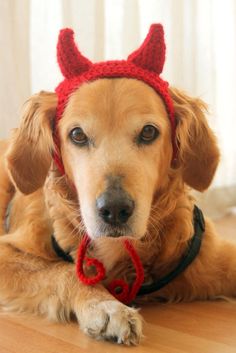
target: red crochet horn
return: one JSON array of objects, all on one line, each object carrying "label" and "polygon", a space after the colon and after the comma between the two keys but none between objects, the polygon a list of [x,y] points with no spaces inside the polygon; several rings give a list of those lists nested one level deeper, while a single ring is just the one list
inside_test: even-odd
[{"label": "red crochet horn", "polygon": [[164,38],[164,32],[163,28],[161,24],[153,24],[150,28],[148,34],[145,39],[142,45],[135,51],[129,55],[128,60],[129,61],[141,67],[146,70],[153,71],[159,75],[160,75],[163,69],[164,64],[165,60],[165,54],[166,48]]},{"label": "red crochet horn", "polygon": [[61,72],[65,78],[69,79],[81,74],[89,69],[92,64],[88,59],[81,54],[76,45],[74,41],[74,33],[72,29],[67,28],[62,30],[61,29],[59,36],[57,46],[57,57]]}]

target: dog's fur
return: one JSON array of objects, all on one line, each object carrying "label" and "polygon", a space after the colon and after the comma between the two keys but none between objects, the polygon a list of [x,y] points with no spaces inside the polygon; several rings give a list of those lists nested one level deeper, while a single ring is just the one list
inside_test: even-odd
[{"label": "dog's fur", "polygon": [[[57,100],[55,93],[42,92],[34,96],[26,103],[21,124],[9,141],[1,142],[0,177],[0,230],[2,235],[0,239],[0,304],[2,309],[47,315],[51,319],[67,320],[74,314],[83,330],[95,338],[116,339],[119,343],[137,344],[142,334],[142,319],[135,309],[127,307],[113,298],[105,288],[110,279],[122,277],[132,282],[134,274],[129,258],[123,249],[121,237],[110,237],[112,230],[101,225],[94,206],[97,197],[109,187],[110,180],[118,180],[123,189],[129,193],[135,202],[135,210],[129,222],[129,227],[119,235],[129,235],[139,254],[145,269],[145,281],[161,278],[176,266],[187,249],[189,239],[193,236],[193,199],[189,193],[189,187],[202,191],[210,185],[219,160],[219,153],[215,138],[205,119],[206,106],[201,100],[191,98],[176,89],[169,89],[174,103],[177,125],[176,137],[179,151],[177,161],[172,162],[172,150],[170,124],[163,102],[153,89],[140,81],[124,79],[102,79],[83,85],[71,96],[59,125],[61,153],[67,175],[62,177],[52,161],[53,141],[52,132]],[[170,301],[186,301],[236,295],[236,246],[218,237],[211,222],[206,219],[206,228],[200,253],[193,263],[169,285],[144,299],[151,300],[160,298]],[[81,284],[76,277],[74,265],[63,261],[57,257],[51,246],[51,236],[53,232],[61,247],[75,257],[77,247],[85,231],[95,240],[90,253],[104,263],[107,273],[107,280],[102,284],[91,287]],[[150,146],[138,146],[134,138],[148,122],[154,124],[160,129],[160,136]],[[69,130],[80,125],[93,141],[90,147],[80,148],[72,144],[68,138]],[[7,233],[4,225],[7,207],[11,199],[10,221]]]}]

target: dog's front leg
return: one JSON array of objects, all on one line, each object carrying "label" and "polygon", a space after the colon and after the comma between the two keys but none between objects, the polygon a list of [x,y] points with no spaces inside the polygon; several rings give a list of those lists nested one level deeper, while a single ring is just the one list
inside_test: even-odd
[{"label": "dog's front leg", "polygon": [[60,321],[69,320],[71,313],[75,315],[79,323],[82,330],[89,335],[97,339],[115,340],[119,343],[123,343],[129,345],[138,343],[141,336],[142,328],[142,319],[136,310],[128,307],[116,300],[102,285],[90,287],[80,283],[76,277],[74,265],[63,262],[52,262],[30,255],[22,253],[11,245],[1,243],[0,250],[0,305],[7,310],[16,311],[32,312],[45,315],[51,319]]},{"label": "dog's front leg", "polygon": [[121,344],[121,343],[129,345],[136,345],[139,341],[142,334],[142,321],[141,317],[135,309],[128,307],[114,299],[105,289],[100,286],[95,286],[97,287],[83,289],[85,296],[74,296],[74,312],[75,312],[81,328],[87,334],[97,339],[104,339],[114,341]]}]

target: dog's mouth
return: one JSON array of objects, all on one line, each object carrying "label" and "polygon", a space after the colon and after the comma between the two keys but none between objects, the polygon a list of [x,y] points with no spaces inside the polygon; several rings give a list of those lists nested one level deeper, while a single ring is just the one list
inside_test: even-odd
[{"label": "dog's mouth", "polygon": [[104,237],[102,236],[115,238],[124,237],[132,237],[133,235],[132,229],[126,224],[121,226],[116,226],[102,225],[97,235],[97,237]]}]

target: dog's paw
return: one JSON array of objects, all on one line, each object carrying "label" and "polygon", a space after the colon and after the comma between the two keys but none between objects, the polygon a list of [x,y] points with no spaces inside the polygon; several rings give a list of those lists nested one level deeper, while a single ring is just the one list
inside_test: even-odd
[{"label": "dog's paw", "polygon": [[90,336],[97,339],[103,339],[115,342],[119,344],[132,345],[137,345],[139,342],[142,335],[142,319],[136,309],[130,308],[119,302],[114,300],[108,300],[99,302],[95,301],[87,302],[79,316],[79,323],[82,330]]}]

